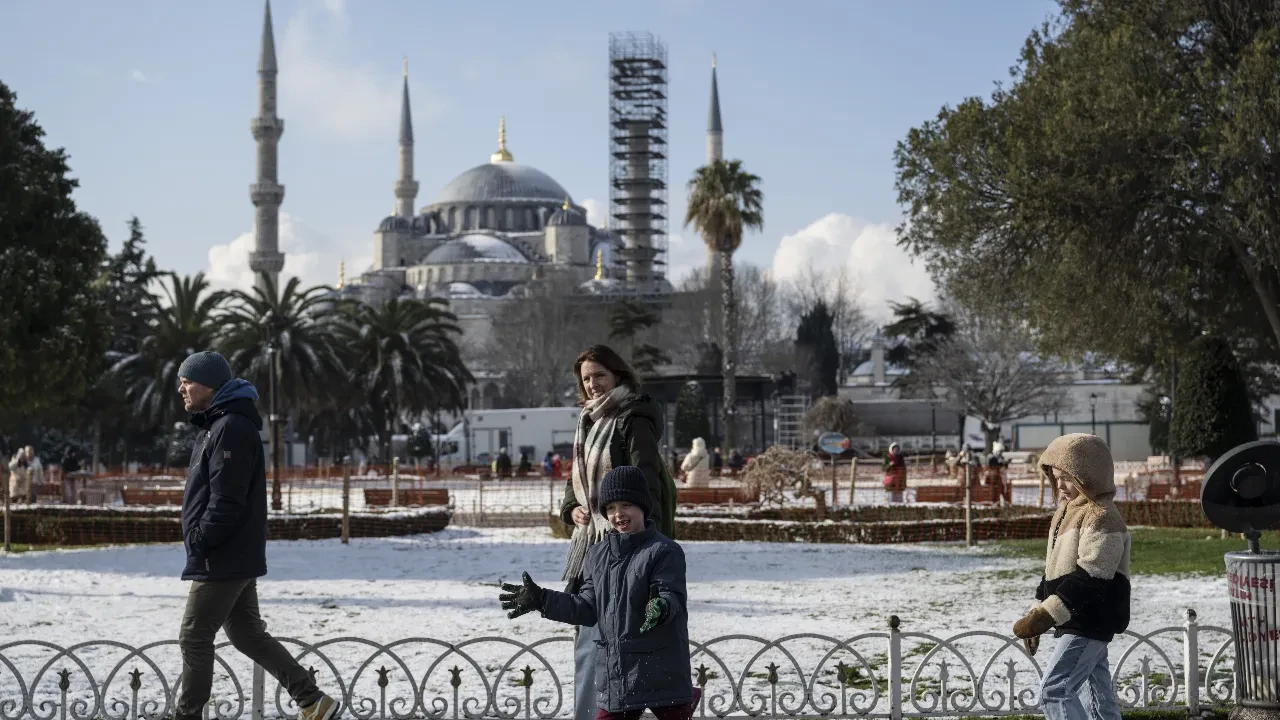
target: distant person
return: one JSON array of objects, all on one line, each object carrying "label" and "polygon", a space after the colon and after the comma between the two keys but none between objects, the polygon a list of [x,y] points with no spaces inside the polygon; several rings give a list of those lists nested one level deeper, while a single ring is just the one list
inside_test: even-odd
[{"label": "distant person", "polygon": [[724,465],[723,457],[721,452],[721,448],[715,447],[711,453],[710,466],[713,474],[717,476],[720,475]]},{"label": "distant person", "polygon": [[[1121,720],[1108,658],[1108,642],[1127,629],[1130,619],[1130,564],[1131,538],[1124,521],[1113,501],[1115,492],[1113,459],[1105,442],[1093,434],[1073,433],[1055,439],[1039,459],[1042,470],[1056,483],[1062,495],[1050,527],[1045,572],[1035,594],[1036,606],[1012,627],[1016,636],[1023,639],[1028,653],[1035,655],[1041,635],[1051,630],[1060,638],[1042,679],[1040,696],[1043,710],[1048,720]],[[1088,683],[1092,699],[1087,712],[1080,698],[1081,687]]]},{"label": "distant person", "polygon": [[498,455],[495,461],[495,472],[498,477],[510,478],[512,475],[512,461],[506,447],[501,447],[499,451]]},{"label": "distant person", "polygon": [[8,464],[9,472],[9,480],[8,495],[12,502],[25,502],[32,486],[31,479],[31,463],[25,447],[20,447],[15,453]]},{"label": "distant person", "polygon": [[1004,448],[1003,443],[996,441],[993,445],[993,452],[987,457],[986,468],[986,481],[992,488],[994,502],[1011,505],[1012,491],[1011,483],[1007,482],[1005,467],[1009,464],[1004,455]]},{"label": "distant person", "polygon": [[884,470],[883,485],[891,503],[902,503],[907,484],[907,470],[905,457],[901,450],[899,443],[894,442],[890,446],[884,458],[883,463]]},{"label": "distant person", "polygon": [[563,477],[563,461],[560,455],[558,453],[553,455],[552,462],[553,477],[558,478]]},{"label": "distant person", "polygon": [[192,424],[201,430],[194,444],[182,506],[182,527],[187,557],[182,579],[192,581],[178,639],[183,663],[175,720],[200,720],[210,696],[214,667],[214,639],[221,627],[232,645],[277,679],[299,707],[298,720],[329,720],[339,707],[336,701],[319,690],[309,674],[267,630],[260,613],[255,579],[266,574],[267,513],[264,451],[260,433],[264,423],[254,404],[259,395],[248,381],[234,378],[226,359],[218,353],[205,351],[191,355],[179,366],[179,391]]},{"label": "distant person", "polygon": [[517,468],[519,473],[526,476],[532,471],[532,466],[528,451],[521,451],[519,463]]},{"label": "distant person", "polygon": [[552,452],[548,451],[544,457],[542,464],[542,475],[544,479],[549,479],[554,477],[554,456]]},{"label": "distant person", "polygon": [[729,468],[735,471],[741,471],[744,467],[746,463],[744,458],[738,449],[734,448],[731,452],[727,463]]},{"label": "distant person", "polygon": [[596,630],[589,668],[595,681],[591,700],[594,720],[638,720],[647,707],[658,720],[691,720],[700,694],[693,686],[689,649],[685,554],[679,544],[661,534],[649,515],[654,508],[644,472],[636,466],[623,466],[611,468],[601,480],[593,513],[609,524],[600,542],[591,547],[583,561],[582,582],[570,593],[540,588],[525,571],[520,585],[503,583],[499,600],[511,619],[538,610],[544,618]]},{"label": "distant person", "polygon": [[681,466],[684,476],[685,487],[710,487],[710,456],[707,450],[705,440],[701,438],[695,438],[692,443],[692,449],[686,456]]}]

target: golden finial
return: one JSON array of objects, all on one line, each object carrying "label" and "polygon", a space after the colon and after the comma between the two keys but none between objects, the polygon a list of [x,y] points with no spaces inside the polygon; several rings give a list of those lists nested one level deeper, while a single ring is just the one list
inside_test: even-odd
[{"label": "golden finial", "polygon": [[595,280],[604,280],[604,268],[603,249],[601,248],[597,250],[596,265],[596,271]]},{"label": "golden finial", "polygon": [[499,144],[498,150],[491,155],[491,162],[510,162],[514,159],[506,146],[506,137],[505,116],[501,116],[500,119],[498,140]]},{"label": "golden finial", "polygon": [[566,197],[562,205],[562,209],[566,211],[570,209],[570,204],[569,199],[566,195]]},{"label": "golden finial", "polygon": [[345,259],[340,259],[339,271],[339,275],[337,287],[340,290],[344,288],[345,284]]}]

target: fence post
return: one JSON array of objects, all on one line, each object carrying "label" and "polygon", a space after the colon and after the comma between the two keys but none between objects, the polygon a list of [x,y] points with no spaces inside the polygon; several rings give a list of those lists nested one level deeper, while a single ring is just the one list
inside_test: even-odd
[{"label": "fence post", "polygon": [[965,537],[966,547],[973,547],[972,502],[971,465],[966,463],[964,474],[965,487],[964,496],[964,509]]},{"label": "fence post", "polygon": [[898,616],[891,615],[888,622],[889,626],[888,659],[888,679],[890,707],[890,720],[901,720],[903,716],[901,688],[902,684],[902,669],[901,638],[899,630],[900,620]]},{"label": "fence post", "polygon": [[265,702],[265,673],[263,667],[255,663],[253,668],[251,705],[252,711],[252,720],[263,720],[264,716]]},{"label": "fence post", "polygon": [[858,458],[855,454],[851,461],[850,479],[849,498],[849,503],[850,507],[853,507],[855,502],[855,496],[856,474],[858,462]]},{"label": "fence post", "polygon": [[1194,609],[1187,608],[1185,615],[1184,670],[1185,700],[1188,713],[1193,718],[1199,715],[1199,683],[1198,662],[1199,656],[1197,615]]},{"label": "fence post", "polygon": [[398,506],[399,472],[399,458],[393,456],[391,470],[391,504],[393,507]]},{"label": "fence post", "polygon": [[3,494],[3,549],[6,553],[11,551],[11,518],[10,499],[8,490],[9,482],[9,474],[5,473],[3,479],[3,487],[0,487],[0,494]]},{"label": "fence post", "polygon": [[484,475],[482,472],[478,477],[477,483],[478,487],[477,500],[477,505],[475,511],[477,517],[476,524],[483,526],[484,508]]},{"label": "fence post", "polygon": [[341,531],[341,540],[342,544],[349,544],[350,532],[349,502],[350,500],[350,463],[344,459],[342,474],[342,508]]}]

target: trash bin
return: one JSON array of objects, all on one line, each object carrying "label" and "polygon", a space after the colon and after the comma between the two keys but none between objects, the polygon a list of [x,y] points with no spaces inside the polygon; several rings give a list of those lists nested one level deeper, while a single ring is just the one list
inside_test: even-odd
[{"label": "trash bin", "polygon": [[1280,711],[1280,616],[1277,611],[1277,583],[1280,579],[1280,552],[1272,551],[1228,552],[1225,557],[1235,648],[1235,683],[1239,709],[1255,709],[1242,714],[1253,716],[1273,716]]}]

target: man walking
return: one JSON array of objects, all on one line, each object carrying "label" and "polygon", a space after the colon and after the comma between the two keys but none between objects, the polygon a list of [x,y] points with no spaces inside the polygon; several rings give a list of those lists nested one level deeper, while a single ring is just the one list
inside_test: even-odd
[{"label": "man walking", "polygon": [[308,673],[279,642],[269,635],[259,612],[255,579],[266,574],[266,541],[267,515],[264,453],[259,433],[263,424],[254,402],[259,397],[251,383],[233,378],[230,366],[221,354],[205,351],[190,355],[179,368],[179,392],[193,424],[202,429],[193,449],[183,501],[182,523],[187,559],[182,579],[192,581],[179,637],[183,666],[175,720],[198,720],[210,696],[214,665],[214,638],[221,627],[234,647],[276,678],[300,708],[298,720],[329,720],[338,708],[337,702],[319,690]]}]

